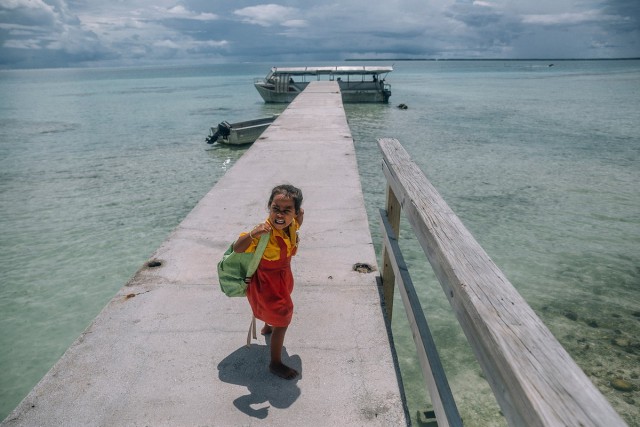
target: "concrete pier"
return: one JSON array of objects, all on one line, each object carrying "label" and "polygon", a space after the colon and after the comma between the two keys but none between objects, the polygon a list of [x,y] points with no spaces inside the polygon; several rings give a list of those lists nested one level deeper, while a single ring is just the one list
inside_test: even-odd
[{"label": "concrete pier", "polygon": [[[384,322],[376,278],[379,272],[361,273],[352,270],[355,263],[377,264],[367,220],[352,139],[336,82],[312,82],[210,191],[151,257],[161,262],[159,267],[144,266],[120,291],[36,387],[4,421],[2,426],[166,426],[249,426],[253,425],[302,426],[406,426],[407,422]],[[284,362],[301,372],[299,379],[288,381],[276,377],[268,372],[269,349],[262,335],[248,348],[244,346],[252,312],[245,298],[227,298],[218,288],[215,263],[236,236],[266,218],[269,190],[279,183],[291,183],[303,189],[305,214],[298,254],[293,260],[295,313],[285,340]]]}]

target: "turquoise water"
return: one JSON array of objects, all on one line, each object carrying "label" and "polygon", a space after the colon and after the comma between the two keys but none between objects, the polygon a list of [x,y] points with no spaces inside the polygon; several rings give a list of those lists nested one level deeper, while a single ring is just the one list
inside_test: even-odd
[{"label": "turquoise water", "polygon": [[[546,62],[444,62],[398,62],[388,79],[393,91],[390,105],[349,105],[345,107],[354,137],[373,237],[379,250],[377,209],[384,204],[384,185],[376,137],[398,138],[467,227],[587,374],[631,425],[639,425],[640,317],[640,61],[560,61],[550,68]],[[170,68],[0,71],[0,366],[0,419],[7,415],[50,368],[117,291],[245,150],[206,146],[204,139],[211,124],[276,114],[285,107],[264,105],[252,85],[253,77],[263,76],[272,64],[235,65]],[[500,425],[504,423],[445,299],[406,223],[400,238],[423,302],[464,419],[479,421],[469,425]],[[418,413],[428,406],[398,299],[393,326],[413,420],[419,424]],[[620,377],[637,386],[635,392],[623,393],[610,388],[610,380]],[[394,108],[399,102],[410,106],[406,111]]]}]

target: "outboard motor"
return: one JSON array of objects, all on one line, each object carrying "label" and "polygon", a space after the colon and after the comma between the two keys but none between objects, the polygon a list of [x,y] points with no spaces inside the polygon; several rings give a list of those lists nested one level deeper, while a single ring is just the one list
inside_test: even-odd
[{"label": "outboard motor", "polygon": [[207,144],[212,144],[216,142],[219,136],[219,135],[218,131],[214,132],[213,131],[214,128],[210,128],[210,133],[208,137],[205,140]]},{"label": "outboard motor", "polygon": [[230,135],[232,125],[227,122],[228,121],[222,121],[218,126],[218,132],[222,137],[226,137]]},{"label": "outboard motor", "polygon": [[215,143],[219,137],[226,137],[230,135],[231,128],[232,126],[228,122],[224,121],[217,126],[215,133],[211,127],[210,131],[210,135],[205,139],[206,143],[211,144]]}]

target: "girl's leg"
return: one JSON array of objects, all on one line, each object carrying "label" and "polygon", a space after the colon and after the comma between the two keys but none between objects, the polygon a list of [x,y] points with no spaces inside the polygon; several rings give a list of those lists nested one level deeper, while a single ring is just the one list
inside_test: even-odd
[{"label": "girl's leg", "polygon": [[272,373],[284,379],[293,379],[299,374],[296,370],[287,366],[282,363],[281,358],[282,350],[287,327],[272,327],[273,330],[271,340],[271,361],[269,367]]},{"label": "girl's leg", "polygon": [[261,330],[261,334],[263,335],[267,335],[272,333],[273,327],[268,324],[266,322]]}]

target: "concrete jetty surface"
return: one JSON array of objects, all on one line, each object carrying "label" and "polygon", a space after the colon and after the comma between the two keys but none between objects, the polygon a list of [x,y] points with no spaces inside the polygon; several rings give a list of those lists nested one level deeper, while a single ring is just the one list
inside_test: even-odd
[{"label": "concrete jetty surface", "polygon": [[[36,387],[4,421],[2,426],[240,426],[263,425],[292,426],[398,426],[408,424],[385,327],[376,280],[377,273],[359,273],[352,269],[357,262],[377,266],[363,200],[352,137],[347,124],[337,83],[313,81],[210,191],[151,257],[163,263],[158,267],[145,266],[119,292]],[[293,320],[286,335],[283,361],[301,372],[299,379],[287,381],[268,373],[268,339],[259,335],[250,348],[244,347],[252,312],[245,298],[228,298],[219,290],[215,265],[220,256],[241,231],[245,231],[266,218],[268,197],[272,186],[288,182],[303,189],[305,214],[299,251],[292,264],[295,279]]]}]

